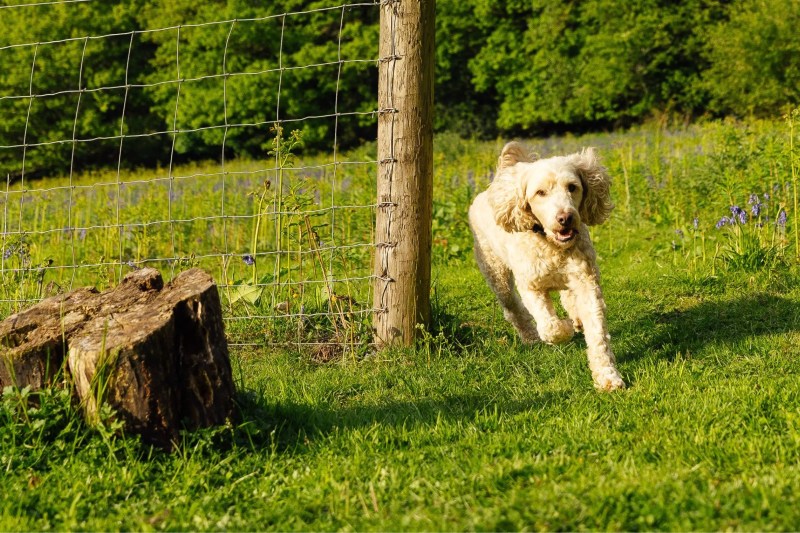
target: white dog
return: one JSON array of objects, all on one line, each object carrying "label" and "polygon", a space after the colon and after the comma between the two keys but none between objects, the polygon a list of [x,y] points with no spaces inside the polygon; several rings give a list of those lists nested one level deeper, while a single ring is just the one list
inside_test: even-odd
[{"label": "white dog", "polygon": [[[525,343],[541,340],[550,344],[568,341],[576,330],[583,329],[588,348],[588,360],[596,388],[606,390],[625,388],[625,384],[616,367],[605,320],[605,304],[600,287],[596,256],[587,227],[605,222],[613,207],[609,193],[611,180],[592,148],[571,155],[537,160],[518,143],[512,142],[504,147],[499,158],[496,177],[488,189],[477,196],[469,210],[470,225],[474,236],[476,258],[480,269],[502,306],[505,318],[513,325]],[[549,293],[559,290],[562,304],[570,319],[560,319],[554,307]]]}]

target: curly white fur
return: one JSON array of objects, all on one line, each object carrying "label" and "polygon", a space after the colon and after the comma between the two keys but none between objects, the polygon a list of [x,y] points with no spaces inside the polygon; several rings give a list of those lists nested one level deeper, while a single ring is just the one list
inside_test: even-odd
[{"label": "curly white fur", "polygon": [[[613,208],[609,193],[611,180],[592,148],[570,155],[537,160],[518,143],[512,142],[504,147],[499,158],[497,176],[487,190],[477,196],[469,210],[469,218],[474,237],[476,258],[481,271],[500,302],[506,319],[513,325],[524,342],[542,341],[553,344],[569,340],[576,330],[583,330],[588,347],[588,359],[595,385],[600,390],[624,389],[625,384],[616,368],[605,317],[605,305],[600,287],[596,256],[587,227],[605,222]],[[561,302],[570,317],[564,320],[557,315],[550,296],[551,291],[560,291]]]}]

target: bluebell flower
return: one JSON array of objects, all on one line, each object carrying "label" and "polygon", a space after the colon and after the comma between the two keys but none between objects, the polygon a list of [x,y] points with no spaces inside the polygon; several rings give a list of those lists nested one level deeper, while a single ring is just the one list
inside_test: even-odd
[{"label": "bluebell flower", "polygon": [[781,209],[778,216],[776,223],[777,225],[781,227],[785,227],[787,220],[787,214],[785,210]]},{"label": "bluebell flower", "polygon": [[698,229],[699,225],[699,219],[698,217],[694,217],[693,222],[693,227],[696,231]]},{"label": "bluebell flower", "polygon": [[733,220],[725,216],[723,216],[716,224],[716,228],[719,229],[725,226],[725,225],[732,224]]},{"label": "bluebell flower", "polygon": [[13,255],[14,251],[14,247],[10,246],[4,250],[3,257],[3,259],[8,259]]},{"label": "bluebell flower", "polygon": [[683,239],[684,237],[684,232],[680,229],[676,229],[675,232],[675,234],[679,236],[679,237]]},{"label": "bluebell flower", "polygon": [[748,204],[751,205],[751,215],[755,218],[759,217],[764,204],[760,202],[758,195],[752,193],[748,200]]},{"label": "bluebell flower", "polygon": [[770,194],[767,192],[766,192],[762,195],[765,201],[769,201],[770,197]]},{"label": "bluebell flower", "polygon": [[243,260],[246,265],[251,266],[255,264],[255,259],[252,255],[248,254],[247,254],[243,256]]},{"label": "bluebell flower", "polygon": [[731,219],[731,223],[735,223],[738,218],[739,224],[746,224],[747,219],[747,215],[745,211],[741,207],[737,206],[731,206],[730,208],[732,215]]}]

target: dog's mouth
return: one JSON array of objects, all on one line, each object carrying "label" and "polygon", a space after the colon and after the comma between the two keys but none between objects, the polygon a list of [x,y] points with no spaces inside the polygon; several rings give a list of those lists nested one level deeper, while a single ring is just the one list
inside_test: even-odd
[{"label": "dog's mouth", "polygon": [[538,233],[559,245],[567,245],[574,241],[579,232],[573,228],[563,228],[559,230],[551,230],[545,231],[544,227],[538,224],[536,224],[532,229],[533,233]]},{"label": "dog's mouth", "polygon": [[561,229],[563,230],[553,231],[552,236],[556,243],[561,244],[565,244],[569,243],[574,240],[577,235],[577,231],[574,229]]}]

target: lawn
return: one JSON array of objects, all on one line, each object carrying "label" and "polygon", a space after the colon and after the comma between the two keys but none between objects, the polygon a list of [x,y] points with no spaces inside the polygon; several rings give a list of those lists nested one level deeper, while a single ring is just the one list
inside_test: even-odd
[{"label": "lawn", "polygon": [[[530,140],[530,145],[543,156],[595,145],[615,178],[613,193],[617,207],[608,224],[594,229],[613,347],[629,389],[608,394],[593,390],[582,336],[558,347],[522,345],[505,322],[473,259],[465,212],[471,198],[488,183],[501,142],[481,143],[446,137],[437,138],[434,220],[433,323],[414,348],[373,353],[362,348],[321,363],[309,350],[272,345],[234,347],[232,356],[242,420],[227,427],[186,434],[173,454],[149,448],[133,438],[116,436],[113,422],[91,430],[81,420],[66,391],[56,389],[37,394],[6,389],[0,406],[1,530],[773,530],[800,529],[800,360],[800,289],[797,284],[797,156],[791,123],[778,121],[741,123],[729,122],[672,128],[653,125],[625,132]],[[369,184],[352,184],[354,197],[369,195]],[[246,327],[228,323],[235,334],[248,334]]]}]

